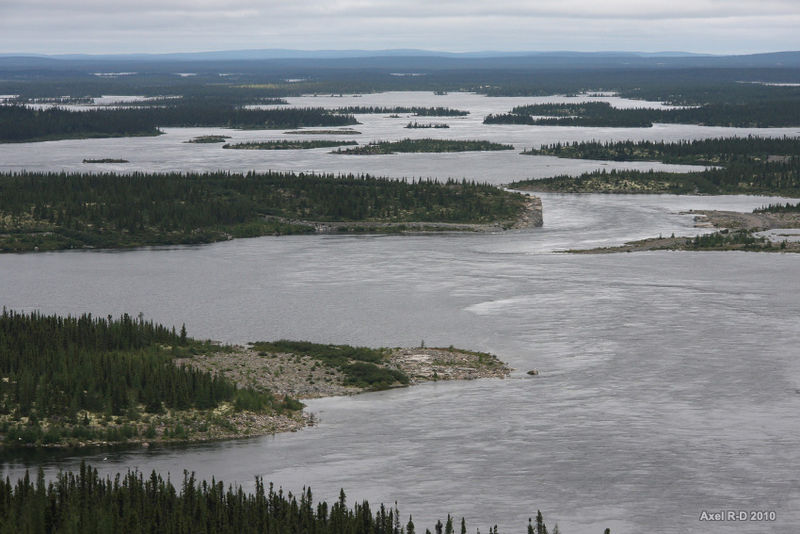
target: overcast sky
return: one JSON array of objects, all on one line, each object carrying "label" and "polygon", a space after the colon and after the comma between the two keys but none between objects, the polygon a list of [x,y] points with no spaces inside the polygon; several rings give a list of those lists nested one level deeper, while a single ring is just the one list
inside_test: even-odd
[{"label": "overcast sky", "polygon": [[415,48],[449,51],[511,50],[644,51],[683,51],[713,53],[747,53],[800,49],[800,0],[382,0],[0,0],[0,53],[84,53],[177,52],[264,48],[325,49],[366,49]]}]

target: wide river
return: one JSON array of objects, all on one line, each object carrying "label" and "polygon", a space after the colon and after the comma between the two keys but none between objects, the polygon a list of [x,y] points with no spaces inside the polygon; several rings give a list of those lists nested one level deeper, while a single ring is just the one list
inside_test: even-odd
[{"label": "wide river", "polygon": [[[186,323],[190,335],[234,342],[283,338],[377,346],[456,346],[494,352],[516,369],[509,379],[433,384],[354,397],[315,400],[307,403],[322,423],[297,433],[198,446],[77,454],[6,455],[0,475],[18,476],[28,467],[43,466],[50,474],[86,459],[108,474],[132,468],[159,471],[180,480],[184,470],[252,488],[255,475],[295,492],[310,484],[317,498],[336,499],[340,487],[354,500],[395,503],[423,529],[449,513],[484,531],[496,522],[504,532],[521,532],[538,508],[566,534],[663,532],[668,533],[796,532],[800,515],[800,407],[800,256],[779,254],[662,252],[592,256],[561,254],[558,250],[613,244],[660,234],[695,235],[692,217],[680,212],[693,208],[749,210],[776,199],[757,197],[702,197],[586,195],[544,195],[544,228],[502,233],[389,236],[297,236],[248,239],[195,247],[171,247],[118,252],[70,252],[0,256],[0,304],[11,309],[51,313],[138,314],[168,324]],[[775,510],[776,522],[710,523],[698,521],[702,510]],[[97,141],[71,142],[82,149],[54,147],[77,158]],[[454,159],[453,175],[469,174],[472,164]],[[41,160],[50,157],[42,144]]]}]

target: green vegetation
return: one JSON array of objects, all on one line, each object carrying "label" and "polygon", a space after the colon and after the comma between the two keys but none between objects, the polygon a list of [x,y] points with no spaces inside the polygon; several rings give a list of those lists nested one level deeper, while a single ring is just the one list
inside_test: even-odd
[{"label": "green vegetation", "polygon": [[250,109],[221,104],[189,104],[179,101],[174,106],[82,111],[69,111],[62,109],[35,110],[22,106],[0,106],[0,142],[24,142],[75,138],[159,135],[158,127],[188,127],[209,126],[251,129],[297,128],[307,126],[340,126],[358,123],[352,115],[334,113],[320,108]]},{"label": "green vegetation", "polygon": [[118,319],[109,318],[44,316],[36,313],[28,315],[3,310],[0,321],[0,428],[6,445],[62,445],[88,441],[119,442],[147,438],[186,439],[215,425],[216,409],[227,403],[239,409],[268,413],[284,410],[284,405],[274,399],[270,392],[239,388],[225,378],[183,366],[177,367],[173,360],[178,357],[186,357],[212,347],[186,337],[185,328],[179,333],[172,329],[126,315]]},{"label": "green vegetation", "polygon": [[285,134],[314,135],[359,135],[362,133],[351,128],[341,128],[343,129],[331,130],[293,130],[282,132]]},{"label": "green vegetation", "polygon": [[314,358],[326,366],[336,368],[343,372],[347,378],[346,384],[376,390],[385,389],[397,384],[406,385],[410,382],[408,376],[400,370],[387,368],[380,365],[388,358],[389,351],[382,349],[373,349],[365,347],[354,347],[347,345],[329,345],[298,341],[279,340],[274,342],[257,342],[252,344],[255,350],[266,352],[295,354]]},{"label": "green vegetation", "polygon": [[738,249],[747,250],[756,250],[772,248],[772,244],[767,238],[753,236],[751,232],[744,230],[731,232],[725,231],[695,236],[693,239],[687,241],[685,248],[688,250],[734,250]]},{"label": "green vegetation", "polygon": [[416,116],[465,116],[470,112],[444,107],[437,107],[397,106],[391,107],[371,106],[367,107],[363,106],[350,106],[334,109],[337,113],[358,114],[397,114],[401,113],[408,114],[413,114]]},{"label": "green vegetation", "polygon": [[680,194],[758,194],[795,196],[800,195],[800,157],[794,157],[787,163],[765,163],[733,164],[724,168],[682,173],[629,170],[596,171],[576,176],[562,175],[550,178],[518,181],[509,184],[509,188],[542,192],[583,193],[617,193],[621,194],[638,193],[655,194],[659,193]]},{"label": "green vegetation", "polygon": [[358,145],[356,141],[317,140],[303,141],[279,140],[274,140],[270,141],[247,142],[232,144],[226,144],[221,148],[228,149],[265,150],[292,150],[303,149],[326,148],[347,145]]},{"label": "green vegetation", "polygon": [[722,165],[737,161],[770,162],[782,162],[800,153],[800,138],[793,137],[771,138],[749,136],[672,142],[634,141],[603,142],[593,141],[566,144],[557,143],[523,151],[527,155],[548,155],[566,158],[623,161],[659,161],[667,163],[687,164]]},{"label": "green vegetation", "polygon": [[514,107],[509,114],[488,115],[484,120],[484,124],[521,124],[555,126],[624,127],[650,127],[655,123],[672,123],[738,127],[776,127],[795,126],[800,124],[800,102],[791,101],[787,102],[750,102],[746,104],[723,103],[702,105],[696,107],[673,109],[662,109],[640,108],[618,109],[605,102],[588,102],[576,104],[540,104]]},{"label": "green vegetation", "polygon": [[800,201],[796,204],[787,203],[783,204],[771,204],[754,210],[754,213],[800,213]]},{"label": "green vegetation", "polygon": [[[140,533],[167,532],[177,534],[213,533],[228,534],[311,532],[319,534],[378,534],[414,534],[417,529],[410,517],[403,525],[397,505],[393,508],[382,505],[373,512],[367,501],[348,507],[343,489],[336,503],[314,503],[311,489],[305,489],[298,497],[266,485],[260,477],[255,478],[255,492],[247,493],[240,487],[225,487],[222,481],[196,481],[194,474],[185,473],[182,483],[177,487],[154,472],[147,478],[135,471],[101,479],[96,469],[81,463],[78,473],[62,472],[48,484],[41,469],[34,482],[27,473],[20,481],[0,480],[0,527],[4,533],[25,534],[41,534],[56,532],[89,534],[113,532]],[[546,534],[548,530],[539,511],[535,522],[529,521],[528,534]],[[454,519],[448,515],[445,525],[439,520],[434,528],[437,534],[454,534]],[[466,522],[461,519],[461,532],[467,532]],[[489,532],[498,533],[496,527]]]},{"label": "green vegetation", "polygon": [[685,173],[625,170],[597,171],[579,176],[560,176],[539,180],[529,180],[511,183],[509,187],[542,191],[565,192],[642,193],[706,194],[764,194],[793,196],[800,193],[800,138],[769,138],[749,137],[745,138],[722,138],[672,143],[643,141],[637,142],[628,141],[611,143],[585,142],[562,145],[558,143],[523,153],[552,155],[563,157],[621,160],[658,160],[671,163],[712,164],[720,167]]},{"label": "green vegetation", "polygon": [[391,142],[379,142],[348,149],[338,149],[333,153],[342,154],[369,155],[382,154],[432,152],[440,153],[447,152],[488,151],[511,150],[514,146],[486,141],[474,140],[443,140],[426,138],[424,139],[407,139]]},{"label": "green vegetation", "polygon": [[186,141],[186,143],[208,144],[215,143],[224,143],[226,139],[230,139],[230,136],[218,135],[208,135],[196,137],[190,140]]},{"label": "green vegetation", "polygon": [[87,174],[41,173],[0,174],[0,251],[53,250],[71,248],[112,248],[154,245],[206,243],[238,237],[314,232],[313,224],[302,224],[303,220],[326,221],[491,223],[516,219],[525,209],[524,197],[490,185],[464,181],[427,181],[409,182],[368,176],[297,174],[292,173],[238,174],[219,172],[202,174]]},{"label": "green vegetation", "polygon": [[444,123],[419,123],[415,121],[414,122],[410,122],[404,127],[410,129],[447,129],[451,127],[448,124]]},{"label": "green vegetation", "polygon": [[101,159],[83,159],[83,163],[129,163],[129,161],[124,159],[108,158],[103,158]]}]

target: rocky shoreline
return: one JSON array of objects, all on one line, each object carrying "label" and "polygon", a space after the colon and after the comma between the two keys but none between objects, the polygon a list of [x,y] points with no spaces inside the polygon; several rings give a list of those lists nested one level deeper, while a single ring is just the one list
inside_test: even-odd
[{"label": "rocky shoreline", "polygon": [[[286,396],[299,399],[306,399],[357,394],[370,391],[369,388],[348,385],[346,376],[338,369],[320,364],[318,360],[307,355],[288,353],[268,353],[256,350],[251,347],[236,346],[224,351],[210,353],[176,360],[176,365],[186,365],[205,371],[222,374],[241,387],[250,387],[269,390],[278,398]],[[389,348],[382,367],[403,371],[409,378],[409,385],[438,380],[470,380],[482,378],[506,378],[512,369],[491,354],[451,348],[419,348]]]}]

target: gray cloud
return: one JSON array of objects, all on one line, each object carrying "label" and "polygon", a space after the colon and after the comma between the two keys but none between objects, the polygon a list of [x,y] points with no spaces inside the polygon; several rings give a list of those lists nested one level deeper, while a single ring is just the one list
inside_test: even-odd
[{"label": "gray cloud", "polygon": [[347,48],[423,48],[458,51],[469,50],[681,50],[722,53],[799,49],[796,35],[800,22],[800,6],[796,0],[696,0],[652,1],[608,0],[602,2],[583,0],[500,0],[492,2],[473,0],[427,2],[418,0],[332,0],[325,2],[302,0],[293,2],[269,0],[132,0],[67,2],[54,0],[0,0],[0,52],[70,53],[157,52],[254,48],[342,49]]}]

